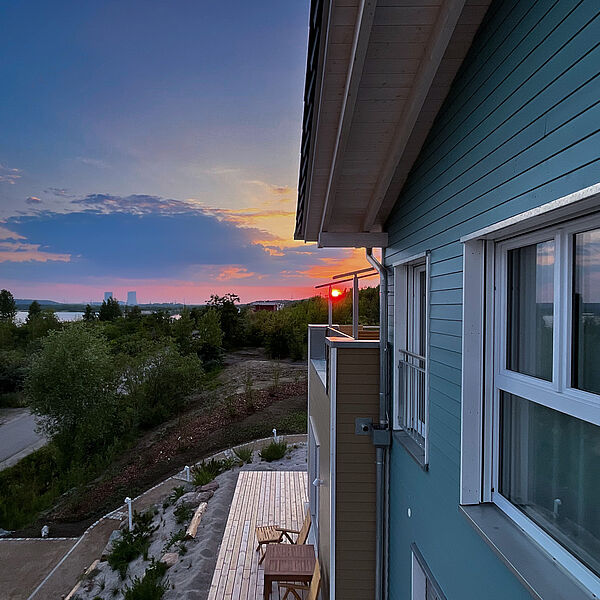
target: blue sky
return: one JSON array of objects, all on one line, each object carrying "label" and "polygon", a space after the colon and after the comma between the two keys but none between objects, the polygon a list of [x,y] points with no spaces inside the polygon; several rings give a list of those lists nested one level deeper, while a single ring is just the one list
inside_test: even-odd
[{"label": "blue sky", "polygon": [[291,241],[295,208],[307,34],[308,0],[258,0],[254,2],[161,1],[43,2],[0,0],[0,231],[0,286],[10,288],[16,296],[80,301],[99,297],[104,289],[115,290],[119,298],[126,289],[138,289],[139,299],[203,301],[211,292],[238,291],[244,299],[306,296],[318,279],[356,259],[350,251],[320,251]]}]

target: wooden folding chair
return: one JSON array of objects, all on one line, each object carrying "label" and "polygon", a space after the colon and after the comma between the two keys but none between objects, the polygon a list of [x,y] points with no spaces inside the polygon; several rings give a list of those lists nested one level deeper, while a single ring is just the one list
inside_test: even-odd
[{"label": "wooden folding chair", "polygon": [[317,600],[318,595],[320,590],[321,580],[319,561],[316,559],[314,572],[309,585],[290,583],[281,582],[278,584],[280,589],[282,588],[286,590],[282,600],[286,600],[291,595],[298,600],[302,600],[302,597],[299,592],[308,590],[308,595],[306,600]]},{"label": "wooden folding chair", "polygon": [[[258,543],[256,551],[260,551],[262,546],[272,543],[281,543],[285,536],[291,544],[305,544],[307,539],[311,524],[310,512],[307,510],[302,527],[300,531],[271,525],[256,527],[256,535]],[[258,563],[261,564],[264,559],[264,550]],[[296,540],[292,540],[291,534],[297,535]]]}]

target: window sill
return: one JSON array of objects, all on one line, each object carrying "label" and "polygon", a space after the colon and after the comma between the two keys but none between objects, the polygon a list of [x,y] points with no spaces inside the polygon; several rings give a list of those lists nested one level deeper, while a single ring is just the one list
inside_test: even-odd
[{"label": "window sill", "polygon": [[476,505],[466,505],[458,507],[468,521],[520,581],[532,596],[539,600],[591,600],[597,597],[585,589],[570,575],[561,569],[553,558],[545,552],[518,526],[493,504],[485,503]]},{"label": "window sill", "polygon": [[425,450],[403,430],[397,430],[393,432],[393,439],[405,448],[408,453],[423,470],[428,470],[428,466],[425,462]]}]

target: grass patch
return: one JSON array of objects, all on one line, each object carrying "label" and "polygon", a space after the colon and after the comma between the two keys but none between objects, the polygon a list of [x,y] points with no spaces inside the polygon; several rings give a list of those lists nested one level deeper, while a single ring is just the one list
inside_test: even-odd
[{"label": "grass patch", "polygon": [[124,600],[160,600],[164,595],[167,590],[167,585],[162,582],[167,569],[167,565],[161,562],[156,562],[153,560],[151,565],[144,574],[143,578],[135,578],[132,583],[131,587],[125,589],[124,594]]},{"label": "grass patch", "polygon": [[134,511],[133,522],[134,526],[132,531],[127,530],[123,530],[121,537],[115,542],[112,550],[107,559],[108,563],[112,569],[118,571],[122,579],[125,578],[128,568],[129,563],[141,555],[146,561],[148,557],[148,551],[153,533],[156,531],[157,527],[152,527],[152,522],[154,514],[151,510],[141,514]]},{"label": "grass patch", "polygon": [[0,472],[0,527],[9,530],[19,529],[33,522],[39,514],[53,506],[59,497],[74,489],[82,487],[92,481],[100,474],[106,472],[107,467],[130,445],[131,441],[124,439],[105,451],[89,457],[85,464],[69,463],[70,457],[64,457],[52,442],[23,458],[15,465]]},{"label": "grass patch", "polygon": [[287,442],[283,441],[279,442],[272,441],[269,445],[265,446],[260,452],[259,454],[262,460],[269,462],[282,459],[286,454],[288,450]]},{"label": "grass patch", "polygon": [[192,470],[193,482],[195,486],[200,486],[205,485],[213,480],[217,476],[226,471],[231,469],[236,464],[236,460],[232,458],[226,458],[221,460],[216,459],[212,459],[208,461],[203,461],[200,465],[196,465]]},{"label": "grass patch", "polygon": [[173,513],[176,519],[176,524],[183,524],[190,520],[195,510],[189,505],[185,504],[181,504],[176,507]]},{"label": "grass patch", "polygon": [[248,445],[237,448],[236,447],[233,451],[237,458],[244,464],[251,464],[253,460],[254,446]]}]

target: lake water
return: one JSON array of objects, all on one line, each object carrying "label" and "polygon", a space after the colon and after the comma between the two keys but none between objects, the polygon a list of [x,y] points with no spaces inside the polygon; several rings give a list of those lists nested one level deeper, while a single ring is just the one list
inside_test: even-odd
[{"label": "lake water", "polygon": [[[55,314],[58,320],[62,322],[67,322],[79,320],[82,318],[84,313],[79,311],[56,311]],[[27,311],[18,311],[16,319],[17,323],[22,323],[26,320],[28,313]]]}]

